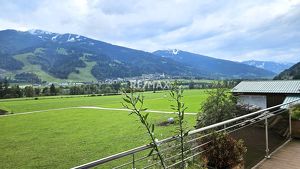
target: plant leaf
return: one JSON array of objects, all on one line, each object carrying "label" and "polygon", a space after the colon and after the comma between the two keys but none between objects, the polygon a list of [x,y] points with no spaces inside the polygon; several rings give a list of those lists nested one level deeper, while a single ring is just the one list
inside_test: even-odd
[{"label": "plant leaf", "polygon": [[151,131],[154,132],[154,124],[152,124],[152,128]]},{"label": "plant leaf", "polygon": [[123,99],[125,102],[130,103],[130,100],[126,98],[123,98]]},{"label": "plant leaf", "polygon": [[150,113],[148,113],[144,115],[144,119],[147,120],[147,118],[149,114]]}]

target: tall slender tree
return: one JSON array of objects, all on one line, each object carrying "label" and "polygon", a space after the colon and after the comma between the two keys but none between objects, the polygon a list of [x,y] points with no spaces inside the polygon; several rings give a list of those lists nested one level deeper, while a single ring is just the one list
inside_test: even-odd
[{"label": "tall slender tree", "polygon": [[56,89],[54,84],[52,83],[50,87],[50,95],[56,95],[57,94]]},{"label": "tall slender tree", "polygon": [[3,96],[4,96],[10,92],[8,90],[10,89],[8,89],[9,87],[9,83],[7,79],[5,77],[4,84],[4,89]]},{"label": "tall slender tree", "polygon": [[4,94],[4,86],[2,81],[0,81],[0,98],[3,98]]}]

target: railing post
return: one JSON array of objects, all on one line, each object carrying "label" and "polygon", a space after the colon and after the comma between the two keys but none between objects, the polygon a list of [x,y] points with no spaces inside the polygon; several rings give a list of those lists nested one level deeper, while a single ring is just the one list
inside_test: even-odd
[{"label": "railing post", "polygon": [[135,154],[133,152],[132,157],[132,169],[136,169],[135,166]]},{"label": "railing post", "polygon": [[266,156],[264,157],[269,158],[270,158],[269,151],[269,145],[268,130],[268,115],[266,115],[265,122],[265,132],[266,146],[266,151],[265,149],[266,153]]},{"label": "railing post", "polygon": [[291,118],[291,114],[289,111],[289,138],[291,141],[292,137],[292,129]]}]

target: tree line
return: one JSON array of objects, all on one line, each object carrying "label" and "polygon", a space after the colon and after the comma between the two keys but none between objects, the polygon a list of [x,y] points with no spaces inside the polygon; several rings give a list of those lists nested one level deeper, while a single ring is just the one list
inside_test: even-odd
[{"label": "tree line", "polygon": [[[0,80],[0,98],[12,98],[33,97],[44,96],[67,95],[84,95],[88,94],[93,95],[101,95],[118,94],[122,90],[130,92],[132,90],[130,81],[122,83],[118,82],[100,84],[86,84],[70,86],[60,86],[53,84],[49,86],[39,87],[30,86],[22,87],[16,84],[11,85],[7,79],[2,79],[4,80]],[[206,89],[219,87],[226,88],[231,88],[235,86],[238,82],[233,80],[224,80],[226,81],[210,82],[199,82],[189,81],[191,82],[184,81],[182,82],[178,81],[178,85],[184,86],[189,89]],[[168,88],[159,87],[156,85],[151,86],[147,86],[143,88],[134,88],[135,93],[136,92],[151,91],[155,92],[161,90],[168,90]]]},{"label": "tree line", "polygon": [[4,99],[5,98],[15,98],[30,97],[45,96],[66,95],[77,95],[90,94],[94,95],[103,94],[114,94],[119,93],[121,87],[121,83],[109,84],[93,84],[87,85],[69,86],[63,87],[65,86],[55,86],[55,84],[51,84],[50,86],[40,87],[27,86],[22,88],[18,85],[10,85],[8,81],[9,80],[4,79],[6,80],[0,81],[0,98]]},{"label": "tree line", "polygon": [[28,97],[41,96],[45,95],[46,96],[56,95],[59,94],[59,90],[53,84],[49,87],[39,88],[35,88],[32,86],[27,86],[23,88],[22,88],[18,85],[10,85],[8,81],[8,80],[5,79],[4,81],[0,81],[0,98],[15,98]]}]

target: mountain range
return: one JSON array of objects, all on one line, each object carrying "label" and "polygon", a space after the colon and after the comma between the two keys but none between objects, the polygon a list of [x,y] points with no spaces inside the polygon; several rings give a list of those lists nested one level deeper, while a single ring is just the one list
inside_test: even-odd
[{"label": "mountain range", "polygon": [[207,56],[197,54],[179,50],[175,49],[171,50],[160,50],[153,52],[153,53],[162,57],[172,59],[178,62],[189,66],[212,77],[238,78],[268,77],[273,76],[275,73],[272,72],[267,70],[239,63],[240,62],[235,62],[227,60],[219,59]]},{"label": "mountain range", "polygon": [[277,74],[278,74],[286,69],[287,69],[294,65],[294,63],[281,63],[270,61],[262,61],[251,60],[247,61],[243,61],[242,63],[252,66],[253,66],[267,70],[268,70]]},{"label": "mountain range", "polygon": [[163,73],[173,76],[194,76],[206,78],[269,78],[274,76],[274,73],[263,69],[236,62],[214,58],[177,50],[165,50],[157,51],[152,53],[128,48],[111,44],[74,34],[61,34],[38,30],[32,30],[23,32],[14,30],[4,30],[0,32],[0,77],[8,77],[18,80],[18,78],[27,79],[37,79],[37,77],[44,81],[52,82],[73,81],[90,81],[103,80],[111,78],[118,78],[138,76],[145,74]]},{"label": "mountain range", "polygon": [[300,81],[300,62],[298,62],[298,63],[294,65],[288,69],[285,70],[278,75],[273,79],[277,80],[284,80],[299,79]]}]

